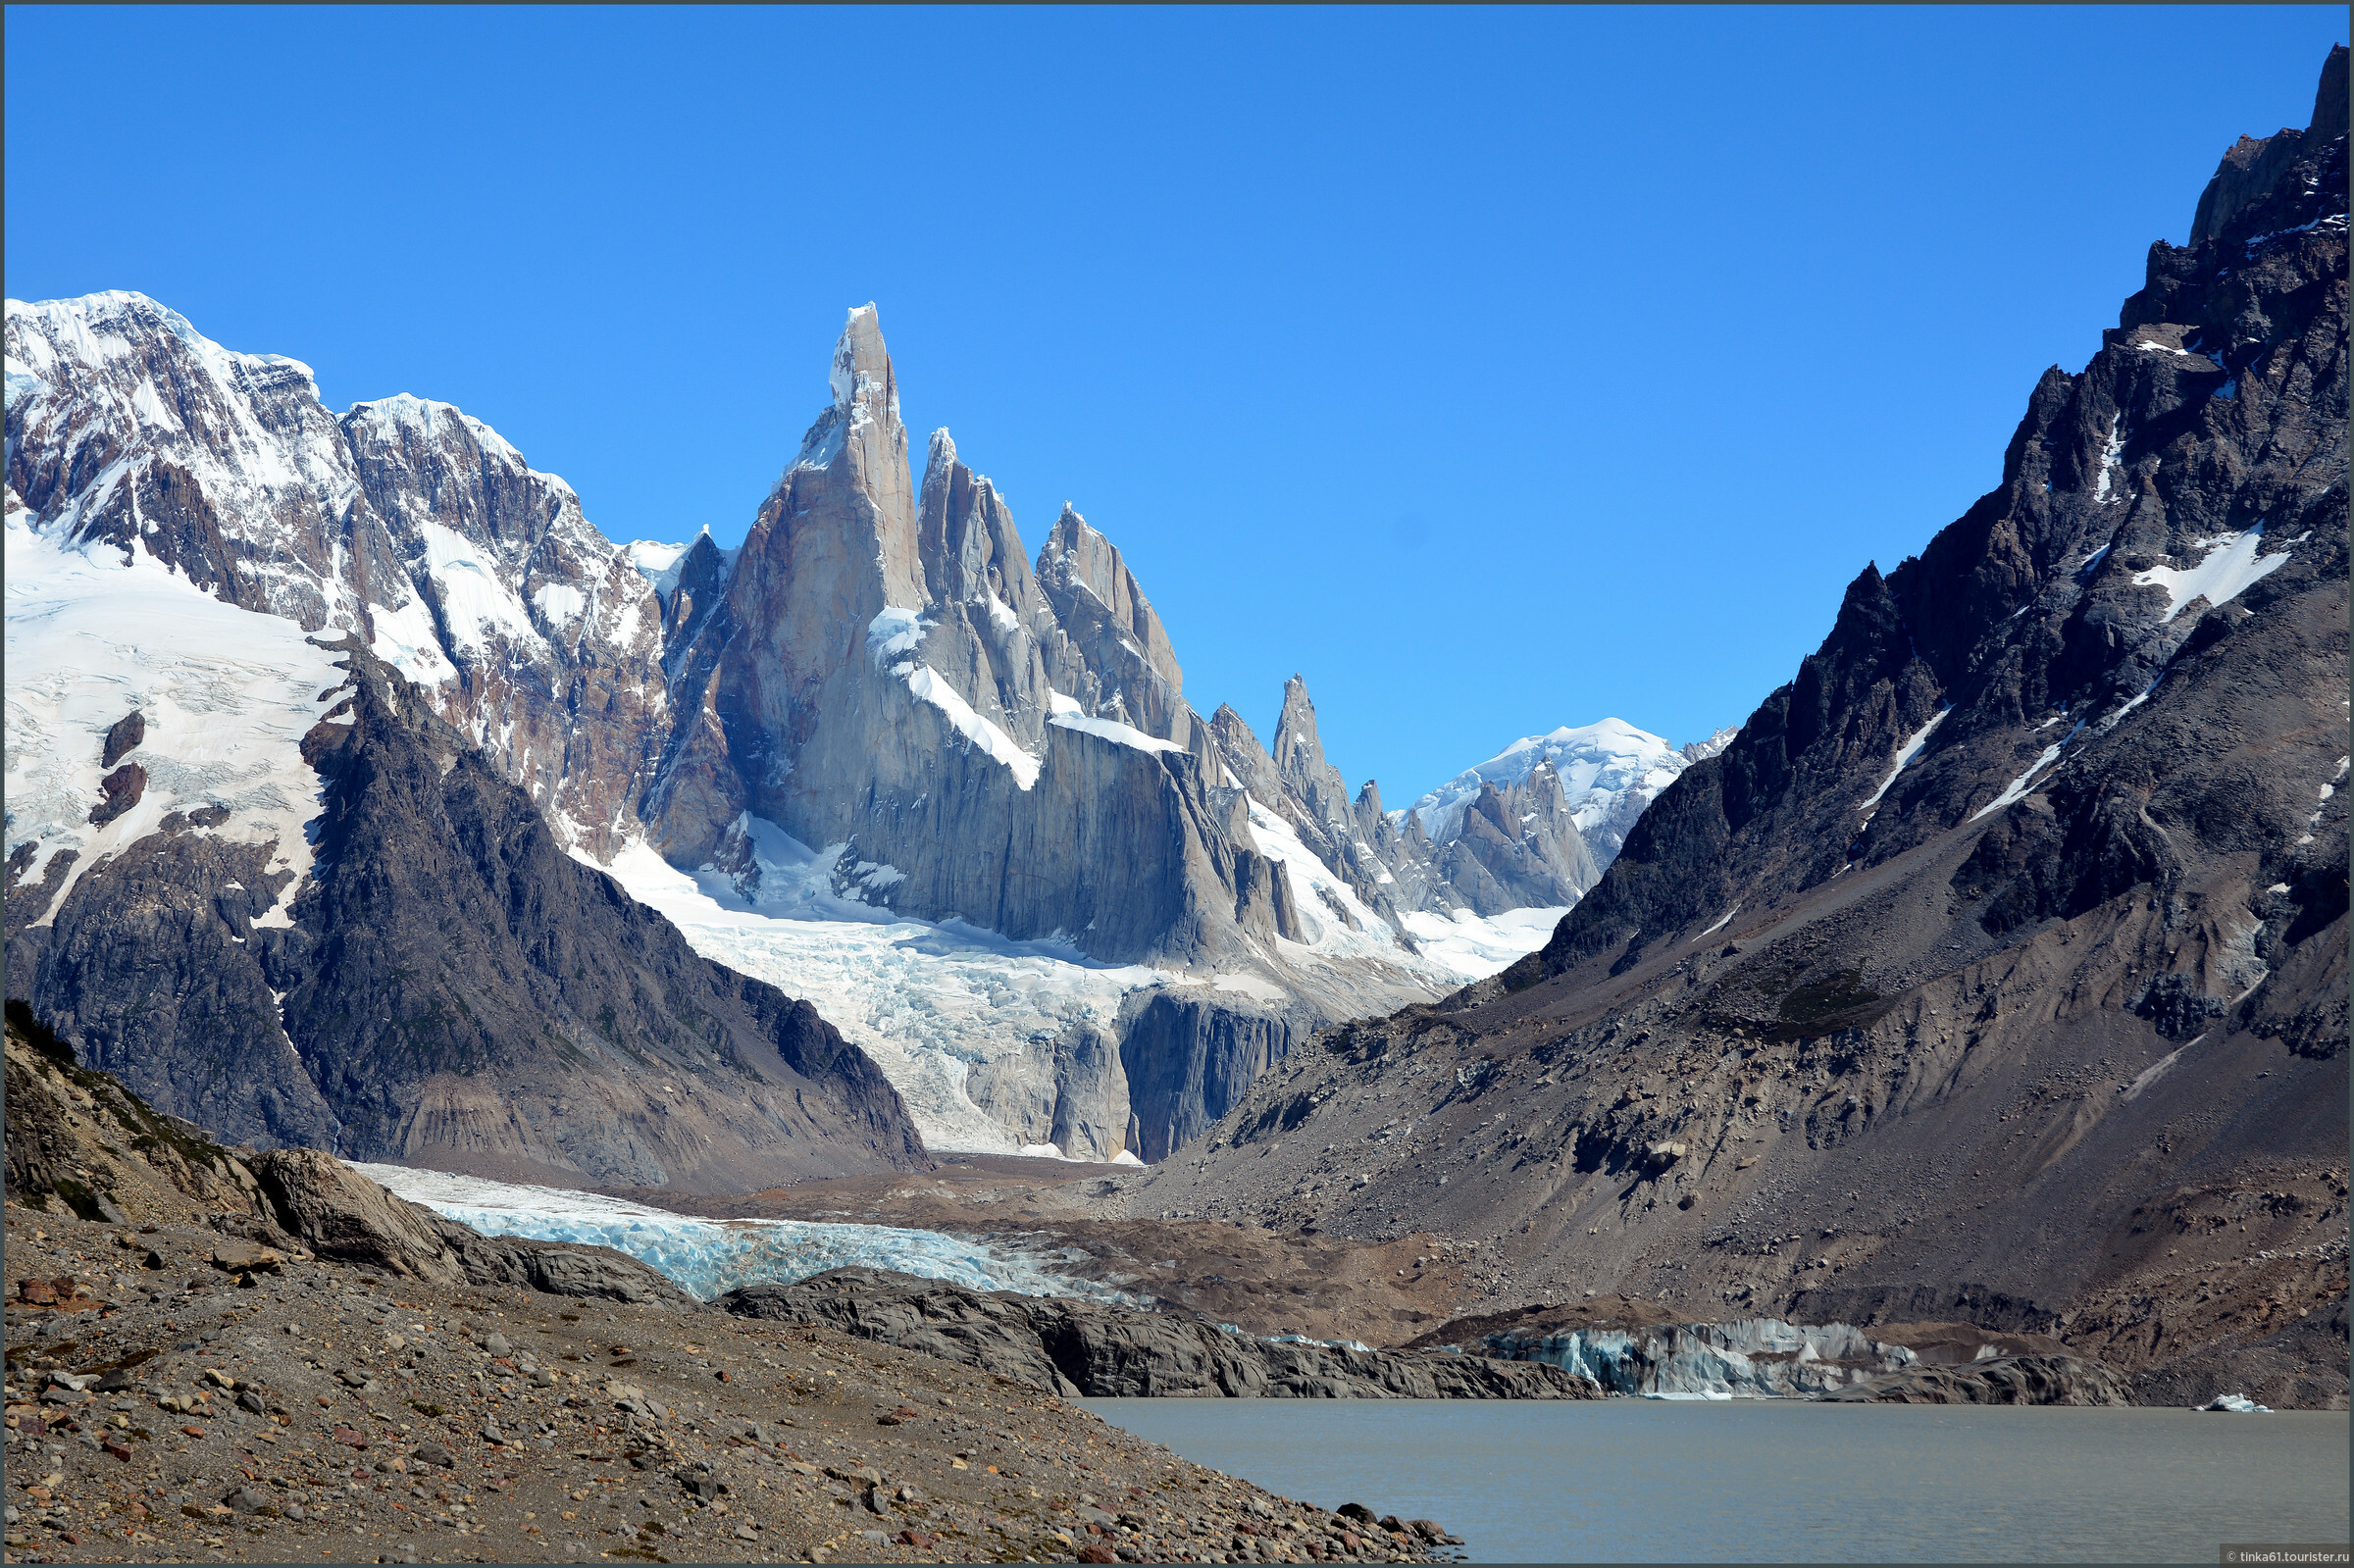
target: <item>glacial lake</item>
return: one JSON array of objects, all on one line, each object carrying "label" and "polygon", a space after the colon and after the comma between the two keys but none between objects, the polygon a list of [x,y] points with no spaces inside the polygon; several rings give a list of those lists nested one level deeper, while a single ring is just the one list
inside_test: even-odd
[{"label": "glacial lake", "polygon": [[1354,1499],[1381,1514],[1433,1518],[1460,1538],[1473,1561],[2216,1561],[2221,1543],[2344,1543],[2349,1537],[2349,1415],[2338,1411],[2238,1416],[2182,1410],[1836,1405],[1798,1401],[1666,1402],[1627,1399],[1565,1403],[1206,1399],[1088,1399],[1080,1402],[1103,1419],[1203,1464],[1328,1509]]}]

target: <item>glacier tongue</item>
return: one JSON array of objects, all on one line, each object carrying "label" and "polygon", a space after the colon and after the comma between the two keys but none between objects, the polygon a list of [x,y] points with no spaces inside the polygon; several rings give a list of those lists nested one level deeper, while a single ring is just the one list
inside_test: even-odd
[{"label": "glacier tongue", "polygon": [[1546,1362],[1589,1379],[1608,1391],[1666,1399],[1815,1396],[1915,1365],[1919,1358],[1910,1348],[1877,1342],[1850,1324],[1796,1325],[1777,1319],[1745,1319],[1731,1322],[1622,1329],[1583,1329],[1532,1338],[1506,1332],[1467,1348],[1505,1358]]},{"label": "glacier tongue", "polygon": [[789,1284],[844,1266],[867,1266],[950,1282],[970,1289],[1048,1296],[1072,1296],[1134,1305],[1137,1299],[1112,1288],[1055,1272],[1047,1259],[940,1233],[881,1226],[775,1220],[712,1221],[588,1192],[520,1185],[395,1165],[354,1164],[352,1168],[402,1197],[485,1234],[607,1246],[647,1263],[703,1301],[751,1283]]}]

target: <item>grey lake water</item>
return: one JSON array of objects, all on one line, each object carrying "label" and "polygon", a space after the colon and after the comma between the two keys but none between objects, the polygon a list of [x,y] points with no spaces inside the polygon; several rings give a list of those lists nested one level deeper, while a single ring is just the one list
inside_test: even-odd
[{"label": "grey lake water", "polygon": [[1433,1518],[1460,1537],[1474,1561],[2215,1561],[2222,1543],[2344,1543],[2349,1529],[2349,1415],[2341,1413],[2204,1414],[2183,1410],[1835,1405],[1798,1401],[1668,1402],[1623,1399],[1567,1403],[1090,1398],[1090,1411],[1196,1461],[1328,1509],[1355,1499],[1382,1514]]}]

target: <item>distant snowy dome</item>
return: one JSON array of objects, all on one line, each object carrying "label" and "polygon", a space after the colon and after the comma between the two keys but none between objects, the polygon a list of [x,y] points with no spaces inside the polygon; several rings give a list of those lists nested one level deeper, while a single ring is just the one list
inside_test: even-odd
[{"label": "distant snowy dome", "polygon": [[667,595],[677,584],[681,563],[691,545],[687,543],[666,543],[649,540],[635,540],[624,546],[624,551],[638,571],[651,582],[658,593]]},{"label": "distant snowy dome", "polygon": [[[1686,755],[1663,738],[1612,717],[1598,723],[1521,738],[1496,755],[1421,797],[1405,810],[1414,813],[1433,843],[1450,841],[1459,830],[1465,808],[1486,783],[1505,787],[1524,782],[1539,764],[1550,763],[1557,771],[1580,834],[1587,838],[1599,864],[1613,857],[1636,814],[1689,765]],[[1401,823],[1406,812],[1391,813]]]}]

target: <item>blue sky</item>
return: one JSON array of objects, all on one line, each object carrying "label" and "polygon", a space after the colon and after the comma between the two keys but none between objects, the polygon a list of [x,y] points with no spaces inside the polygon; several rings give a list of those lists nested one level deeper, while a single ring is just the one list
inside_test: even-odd
[{"label": "blue sky", "polygon": [[2346,34],[2343,7],[1145,11],[7,9],[5,287],[21,299],[137,288],[230,346],[307,360],[332,407],[404,390],[459,403],[574,485],[612,537],[740,536],[826,395],[827,355],[847,305],[878,300],[916,445],[940,424],[1007,495],[1033,550],[1066,498],[1124,549],[1169,627],[1198,708],[1231,701],[1267,739],[1286,675],[1305,674],[1336,764],[1397,804],[1522,734],[1613,714],[1681,742],[1742,719],[1821,638],[1844,585],[1869,558],[1890,568],[1997,481],[2001,451],[2045,365],[2081,368],[2159,237],[2182,240],[2198,192],[2234,136],[2306,124],[2322,56]]}]

